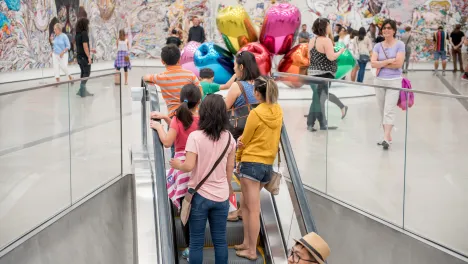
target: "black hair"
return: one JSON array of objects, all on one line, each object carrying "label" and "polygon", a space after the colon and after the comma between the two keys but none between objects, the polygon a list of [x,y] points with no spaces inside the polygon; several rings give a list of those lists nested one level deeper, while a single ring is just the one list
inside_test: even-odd
[{"label": "black hair", "polygon": [[179,32],[175,29],[172,29],[171,33],[173,34],[177,34]]},{"label": "black hair", "polygon": [[364,40],[365,37],[367,32],[366,31],[364,27],[361,27],[359,30],[358,34],[359,38],[359,42],[360,41]]},{"label": "black hair", "polygon": [[277,103],[279,91],[278,92],[278,87],[276,83],[273,79],[273,78],[266,76],[260,76],[259,78],[255,79],[254,86],[254,90],[260,93],[264,102],[271,104]]},{"label": "black hair", "polygon": [[352,30],[350,36],[351,39],[353,39],[358,36],[359,36],[359,31],[355,30]]},{"label": "black hair", "polygon": [[383,31],[383,30],[386,25],[390,25],[393,30],[395,31],[394,36],[395,38],[396,36],[397,28],[397,24],[395,20],[390,19],[386,19],[381,26],[381,31]]},{"label": "black hair", "polygon": [[327,28],[329,24],[329,20],[324,18],[317,18],[314,22],[312,29],[313,33],[318,36],[327,36]]},{"label": "black hair", "polygon": [[462,25],[459,24],[455,25],[455,28],[453,32],[457,33],[461,31],[461,26]]},{"label": "black hair", "polygon": [[79,19],[76,24],[76,33],[80,33],[85,31],[88,32],[89,30],[89,20],[85,17],[83,17]]},{"label": "black hair", "polygon": [[336,24],[335,27],[338,27],[338,33],[344,28],[343,25],[339,24]]},{"label": "black hair", "polygon": [[208,68],[204,68],[200,69],[200,74],[199,72],[200,79],[210,79],[214,77],[214,71],[212,69]]},{"label": "black hair", "polygon": [[161,60],[168,66],[172,66],[177,65],[178,61],[179,62],[181,55],[180,50],[177,46],[173,44],[170,44],[162,48],[161,53]]},{"label": "black hair", "polygon": [[223,131],[228,130],[229,126],[229,118],[227,112],[226,105],[222,96],[215,94],[208,94],[205,98],[201,104],[199,111],[199,128],[210,140],[217,141],[219,140]]},{"label": "black hair", "polygon": [[260,71],[254,55],[251,52],[247,51],[242,51],[237,54],[237,55],[235,59],[238,66],[239,68],[241,64],[243,67],[242,71],[242,75],[239,79],[239,81],[248,81],[253,80],[259,77],[260,75]]},{"label": "black hair", "polygon": [[87,16],[88,16],[86,11],[84,7],[82,6],[80,6],[78,12],[78,19],[81,18],[87,18]]},{"label": "black hair", "polygon": [[192,125],[193,121],[193,116],[191,110],[197,106],[201,99],[201,93],[199,87],[192,83],[183,86],[180,95],[180,101],[181,103],[179,107],[176,111],[176,116],[179,121],[183,124],[185,131]]}]

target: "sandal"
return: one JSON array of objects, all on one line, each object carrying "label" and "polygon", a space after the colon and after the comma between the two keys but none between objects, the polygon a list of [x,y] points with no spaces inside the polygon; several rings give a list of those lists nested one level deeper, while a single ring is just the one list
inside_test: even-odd
[{"label": "sandal", "polygon": [[254,258],[250,257],[247,255],[240,253],[244,251],[238,251],[237,250],[236,255],[239,257],[247,259],[252,261],[256,261],[258,258],[258,256],[257,256]]}]

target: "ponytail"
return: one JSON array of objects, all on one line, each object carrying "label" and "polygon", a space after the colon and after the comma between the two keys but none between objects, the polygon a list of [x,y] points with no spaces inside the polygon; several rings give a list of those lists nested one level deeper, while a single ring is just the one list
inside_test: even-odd
[{"label": "ponytail", "polygon": [[273,104],[277,103],[278,99],[278,93],[279,95],[278,87],[275,81],[270,77],[264,76],[260,76],[259,78],[255,79],[255,90],[259,92],[261,95],[264,101],[269,104]]},{"label": "ponytail", "polygon": [[192,84],[186,84],[182,89],[180,95],[180,101],[181,103],[179,107],[176,111],[176,117],[183,125],[185,130],[189,129],[193,122],[193,117],[192,110],[197,106],[201,99],[201,94],[200,90],[196,85]]}]

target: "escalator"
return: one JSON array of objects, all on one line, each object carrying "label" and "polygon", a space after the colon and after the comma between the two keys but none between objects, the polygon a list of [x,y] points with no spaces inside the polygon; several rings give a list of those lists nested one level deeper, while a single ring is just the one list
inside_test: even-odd
[{"label": "escalator", "polygon": [[[279,196],[274,196],[264,189],[260,193],[261,212],[260,221],[261,228],[257,246],[258,260],[252,261],[236,256],[234,245],[243,244],[243,224],[242,220],[235,222],[227,222],[228,263],[287,263],[287,249],[293,245],[293,238],[297,238],[310,232],[316,231],[315,226],[304,192],[297,169],[290,169],[296,167],[289,140],[285,127],[283,126],[281,138],[282,154],[286,163],[284,167],[278,168],[288,180],[289,184],[283,181]],[[157,234],[156,239],[158,258],[158,263],[189,263],[182,257],[182,253],[185,248],[185,241],[181,222],[178,214],[167,197],[166,180],[167,156],[156,132],[152,130],[153,144],[147,148],[152,148],[150,152],[154,152],[154,182],[153,187],[154,199],[156,230]],[[160,98],[156,87],[142,82],[145,92],[142,100],[150,101],[151,111],[160,111]],[[208,222],[205,232],[204,263],[214,263],[215,255]],[[240,201],[240,186],[239,181],[234,175],[232,183],[233,189],[237,196],[237,201]],[[149,114],[144,111],[143,118]],[[175,254],[167,254],[171,251]]]}]

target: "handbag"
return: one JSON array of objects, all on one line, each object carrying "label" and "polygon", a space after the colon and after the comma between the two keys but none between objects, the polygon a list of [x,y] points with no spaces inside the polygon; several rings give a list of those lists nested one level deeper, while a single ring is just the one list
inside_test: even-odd
[{"label": "handbag", "polygon": [[367,54],[361,54],[359,47],[359,43],[358,40],[356,40],[356,44],[358,49],[359,55],[359,56],[358,60],[363,62],[367,62],[366,63],[370,60],[370,56]]},{"label": "handbag", "polygon": [[183,224],[184,224],[185,226],[189,219],[191,208],[191,204],[193,197],[193,196],[200,188],[205,182],[219,164],[225,155],[230,145],[231,141],[231,135],[229,135],[228,143],[222,153],[216,161],[212,168],[200,183],[199,182],[195,188],[195,189],[190,188],[184,198],[181,211],[180,218]]},{"label": "handbag", "polygon": [[246,124],[247,118],[249,114],[258,104],[250,104],[243,85],[241,82],[237,82],[238,85],[241,91],[241,93],[244,98],[246,104],[242,106],[235,108],[233,107],[227,111],[229,116],[229,120],[231,129],[230,128],[232,135],[233,133],[234,138],[237,138],[242,135],[244,129]]},{"label": "handbag", "polygon": [[130,62],[130,58],[127,54],[127,56],[124,56],[124,61],[126,62]]},{"label": "handbag", "polygon": [[[412,92],[400,91],[398,103],[397,102],[398,107],[402,109],[403,111],[407,110],[407,106],[409,108],[413,106],[414,104],[414,93]],[[404,88],[410,90],[412,89],[411,82],[407,78],[403,78],[402,81],[402,88]]]},{"label": "handbag", "polygon": [[279,193],[279,189],[282,177],[282,175],[279,171],[281,162],[280,149],[278,149],[278,172],[273,171],[272,174],[271,180],[263,187],[273,195],[278,195]]}]

